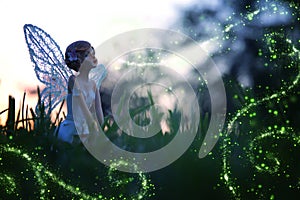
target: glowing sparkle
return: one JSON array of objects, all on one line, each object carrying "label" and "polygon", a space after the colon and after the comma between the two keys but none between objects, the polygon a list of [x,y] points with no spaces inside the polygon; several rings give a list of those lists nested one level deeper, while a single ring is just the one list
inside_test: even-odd
[{"label": "glowing sparkle", "polygon": [[[254,169],[254,173],[251,179],[253,181],[257,181],[259,177],[268,175],[273,178],[278,177],[286,177],[289,181],[291,177],[287,172],[289,168],[285,163],[284,157],[280,157],[279,152],[273,151],[271,149],[279,148],[281,141],[287,141],[291,144],[290,151],[299,147],[300,141],[300,137],[296,135],[293,129],[289,127],[275,124],[264,127],[261,131],[257,130],[249,135],[249,140],[246,146],[241,149],[245,152],[237,157],[242,160],[247,160]],[[282,103],[281,100],[287,97],[292,96],[295,91],[296,86],[298,86],[300,75],[300,65],[298,65],[298,72],[289,85],[283,79],[284,86],[280,88],[280,90],[260,99],[255,99],[245,96],[246,105],[236,112],[236,114],[229,120],[224,132],[223,146],[221,148],[223,151],[222,157],[223,165],[223,171],[221,174],[221,179],[234,197],[236,199],[242,199],[242,188],[239,184],[239,180],[234,176],[233,169],[230,162],[230,158],[235,148],[239,149],[240,144],[232,141],[233,133],[243,117],[248,116],[255,119],[258,115],[253,110],[257,107],[262,107],[266,106],[268,102],[272,102],[276,104]],[[293,43],[291,39],[286,39],[286,45],[292,50],[289,54],[282,54],[278,53],[278,49],[274,48],[277,42],[275,38],[279,34],[275,33],[271,33],[265,34],[265,41],[270,54],[270,62],[282,58],[283,55],[288,58],[291,58],[298,63],[300,59],[299,55],[300,55],[299,51]],[[267,190],[272,194],[263,193],[266,187],[262,184],[257,184],[256,187],[247,188],[247,192],[255,194],[259,198],[264,198],[275,199],[276,197],[273,192],[277,189],[271,188]],[[267,8],[247,14],[246,17],[249,21],[253,20],[255,16],[264,12]],[[266,111],[275,118],[281,115],[280,110],[274,108],[270,108]],[[289,186],[291,188],[300,188],[300,182]],[[274,12],[278,12],[279,8],[274,4],[272,7]],[[260,56],[264,56],[263,50],[259,49],[257,54]],[[267,147],[262,148],[262,143],[268,143]],[[285,69],[290,68],[291,65],[282,67]],[[233,99],[238,99],[238,95],[234,95]],[[265,67],[270,66],[270,63],[265,63]],[[265,87],[266,91],[271,89],[267,86]],[[286,12],[280,12],[280,14],[286,15]],[[289,124],[289,120],[286,120],[286,124]],[[288,104],[284,106],[288,109]],[[299,180],[300,176],[295,178]]]},{"label": "glowing sparkle", "polygon": [[[67,183],[41,163],[36,161],[24,150],[20,148],[13,147],[8,144],[4,145],[2,144],[0,147],[1,154],[11,154],[19,159],[24,159],[28,168],[26,168],[26,173],[32,171],[34,174],[33,178],[36,180],[37,191],[36,195],[39,195],[40,199],[49,199],[51,194],[51,189],[47,188],[49,184],[55,184],[59,187],[80,199],[101,199],[105,200],[110,199],[128,199],[127,194],[112,194],[113,196],[106,197],[103,193],[93,194],[89,194],[84,191],[80,187],[71,185]],[[140,190],[135,193],[135,195],[131,195],[130,199],[140,199],[152,196],[155,194],[149,192],[154,189],[154,185],[150,181],[143,173],[138,173],[138,181],[140,184]],[[0,174],[0,182],[3,187],[6,188],[6,194],[19,196],[18,190],[15,178],[6,174]],[[112,167],[109,172],[109,178],[112,183],[117,183],[117,186],[123,185],[123,186],[133,181],[134,178],[129,175],[124,179],[119,180],[115,177],[110,174],[113,169],[113,166],[123,164],[129,164],[124,161],[112,162]],[[26,180],[29,180],[29,177],[22,177]],[[21,172],[22,176],[25,176],[24,172]]]}]

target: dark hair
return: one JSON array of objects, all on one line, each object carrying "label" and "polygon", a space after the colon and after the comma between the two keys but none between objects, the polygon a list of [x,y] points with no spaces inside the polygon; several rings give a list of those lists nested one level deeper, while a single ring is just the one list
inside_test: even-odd
[{"label": "dark hair", "polygon": [[80,41],[82,40],[71,43],[66,49],[65,56],[65,62],[67,66],[77,72],[78,72],[81,64],[84,60],[85,58],[88,54],[88,50],[92,47],[90,43],[86,41]]}]

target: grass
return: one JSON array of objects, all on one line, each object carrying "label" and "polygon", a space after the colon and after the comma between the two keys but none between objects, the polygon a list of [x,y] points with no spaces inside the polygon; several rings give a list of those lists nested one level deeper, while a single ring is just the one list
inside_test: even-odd
[{"label": "grass", "polygon": [[[38,114],[31,108],[25,107],[26,94],[24,94],[20,109],[15,117],[15,101],[13,97],[9,97],[9,108],[0,112],[1,115],[8,114],[6,125],[0,127],[0,178],[0,193],[7,199],[17,199],[21,198],[30,199],[50,198],[63,199],[79,198],[90,199],[85,194],[95,197],[116,197],[116,199],[131,199],[138,196],[143,187],[139,176],[135,174],[130,174],[119,172],[111,172],[109,168],[103,165],[87,152],[82,145],[70,145],[57,140],[54,132],[59,123],[64,119],[64,115],[61,111],[63,102],[54,117],[46,114],[42,103],[38,98]],[[279,126],[288,116],[278,114],[275,119],[269,111],[279,109],[285,105],[269,102],[267,103],[250,110],[250,114],[256,112],[255,117],[242,116],[236,125],[234,134],[229,136],[233,145],[228,147],[231,153],[227,160],[232,163],[230,176],[240,185],[241,193],[245,199],[261,198],[265,199],[273,196],[280,198],[288,194],[291,200],[297,192],[297,183],[292,182],[299,177],[299,163],[295,159],[299,154],[299,146],[295,145],[288,135],[286,142],[278,142],[276,138],[266,141],[258,141],[259,148],[267,151],[266,158],[258,158],[263,162],[273,164],[271,158],[282,155],[279,171],[283,168],[282,174],[289,170],[289,178],[278,176],[278,173],[270,174],[265,171],[261,173],[256,173],[257,166],[253,160],[248,161],[247,156],[241,153],[244,149],[255,150],[255,147],[247,147],[248,143],[252,141],[254,136],[259,134],[264,127]],[[222,181],[223,161],[222,147],[224,138],[222,136],[210,155],[202,159],[197,158],[199,149],[203,139],[202,133],[207,130],[209,122],[209,113],[203,113],[196,138],[190,147],[180,158],[170,165],[157,171],[145,174],[149,181],[146,185],[150,187],[143,194],[143,199],[197,199],[201,198],[222,199],[232,199],[230,191]],[[160,132],[153,137],[144,140],[131,137],[126,134],[121,134],[117,124],[111,117],[106,116],[103,128],[107,136],[116,144],[125,150],[146,152],[161,148],[166,144],[171,141],[179,127],[178,123],[181,115],[178,109],[168,111],[167,123],[170,127],[167,133]],[[154,103],[150,92],[148,94],[146,104],[140,107],[131,108],[130,115],[135,122],[140,125],[147,125],[149,121],[149,113]],[[250,94],[230,84],[228,100],[232,97],[229,119],[234,116],[235,111],[239,110],[244,103],[245,96],[252,98]],[[289,116],[299,105],[289,103],[291,98],[287,97],[281,100],[290,106]],[[5,151],[9,148],[14,148],[19,154]],[[295,122],[290,118],[290,127]],[[241,101],[233,97],[239,95]],[[44,189],[49,192],[41,194]],[[155,110],[159,117],[162,114]],[[251,173],[255,174],[255,178],[251,177]],[[55,175],[49,176],[50,171]],[[40,169],[33,167],[40,165]],[[287,188],[288,184],[294,187]],[[252,187],[254,192],[250,192]]]},{"label": "grass", "polygon": [[[57,140],[55,132],[56,128],[65,117],[61,112],[64,101],[61,104],[58,113],[53,117],[45,112],[44,106],[40,99],[40,92],[38,87],[38,98],[36,110],[25,105],[26,99],[26,93],[24,93],[20,108],[15,117],[15,99],[9,95],[9,107],[1,112],[1,115],[7,114],[7,120],[5,125],[0,127],[1,136],[0,143],[2,147],[1,153],[5,152],[4,149],[9,147],[20,148],[23,154],[36,155],[32,159],[36,162],[49,167],[49,169],[59,169],[60,180],[66,180],[73,183],[89,194],[96,194],[101,186],[107,189],[101,189],[102,193],[108,196],[116,193],[131,197],[138,194],[136,193],[141,190],[137,175],[129,174],[120,172],[114,173],[115,178],[108,177],[109,169],[101,164],[90,155],[82,145],[71,145]],[[167,123],[170,128],[168,132],[164,133],[161,131],[155,136],[145,140],[131,137],[126,134],[121,134],[117,124],[110,116],[105,116],[105,122],[103,126],[106,135],[118,146],[126,150],[132,150],[141,149],[146,152],[160,148],[172,140],[174,135],[171,133],[179,128],[180,112],[176,109],[173,111],[169,110],[168,113]],[[12,192],[7,192],[5,182],[0,182],[4,190],[0,192],[6,194],[9,199],[18,196],[26,198],[35,198],[34,195],[38,195],[34,191],[42,186],[36,187],[36,176],[33,171],[20,178],[16,178],[15,184],[19,183]],[[35,165],[34,162],[27,162],[21,155],[17,156],[7,152],[1,158],[2,165],[1,167],[2,171],[14,176]],[[141,126],[149,124],[149,112],[155,113],[157,117],[164,115],[157,110],[150,109],[154,102],[151,93],[148,91],[148,104],[141,107],[131,109],[130,114],[135,122]],[[69,198],[74,196],[74,193],[61,188],[54,180],[47,180],[49,186],[54,192],[45,196],[40,194],[37,196],[44,197]],[[118,176],[125,180],[134,180],[132,184],[128,184],[128,186],[123,186],[116,191],[114,187],[109,187],[105,184],[118,180]],[[145,192],[147,197],[151,198],[151,184],[149,184],[149,191]],[[75,154],[77,159],[72,159]],[[19,167],[11,167],[12,164]],[[65,193],[60,193],[62,189]],[[26,188],[24,190],[19,188]],[[101,178],[98,177],[102,174]]]}]

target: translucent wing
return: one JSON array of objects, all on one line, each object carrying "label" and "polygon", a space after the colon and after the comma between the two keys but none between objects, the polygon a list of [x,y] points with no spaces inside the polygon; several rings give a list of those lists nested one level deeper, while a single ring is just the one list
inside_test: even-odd
[{"label": "translucent wing", "polygon": [[101,89],[100,88],[102,82],[105,78],[107,74],[107,71],[103,64],[101,64],[99,65],[95,68],[91,70],[89,74],[89,78],[95,81],[97,85],[97,88]]},{"label": "translucent wing", "polygon": [[31,60],[33,63],[35,72],[38,80],[45,84],[45,87],[41,93],[41,102],[43,102],[45,106],[45,110],[47,114],[50,114],[53,109],[66,97],[67,93],[67,82],[70,75],[72,75],[72,71],[65,65],[64,58],[59,46],[57,44],[47,33],[40,28],[36,26],[29,24],[25,24],[23,28],[27,45],[28,47]]}]

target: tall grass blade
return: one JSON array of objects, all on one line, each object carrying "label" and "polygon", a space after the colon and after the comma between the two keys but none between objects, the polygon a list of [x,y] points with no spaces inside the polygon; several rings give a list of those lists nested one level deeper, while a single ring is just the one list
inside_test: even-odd
[{"label": "tall grass blade", "polygon": [[9,104],[7,120],[6,124],[7,130],[7,135],[10,136],[14,133],[14,129],[15,113],[15,99],[11,96],[9,96]]},{"label": "tall grass blade", "polygon": [[21,111],[22,117],[22,125],[24,129],[25,127],[24,116],[24,112],[25,100],[26,92],[24,92],[23,97],[21,110],[22,112]]},{"label": "tall grass blade", "polygon": [[[20,120],[19,120],[20,119],[20,112],[21,110],[20,109],[18,110],[18,114],[17,114],[16,122],[15,122],[15,130],[17,130],[18,127],[18,124],[19,124]],[[22,121],[22,120],[21,121]],[[23,122],[22,122],[23,123]]]}]

